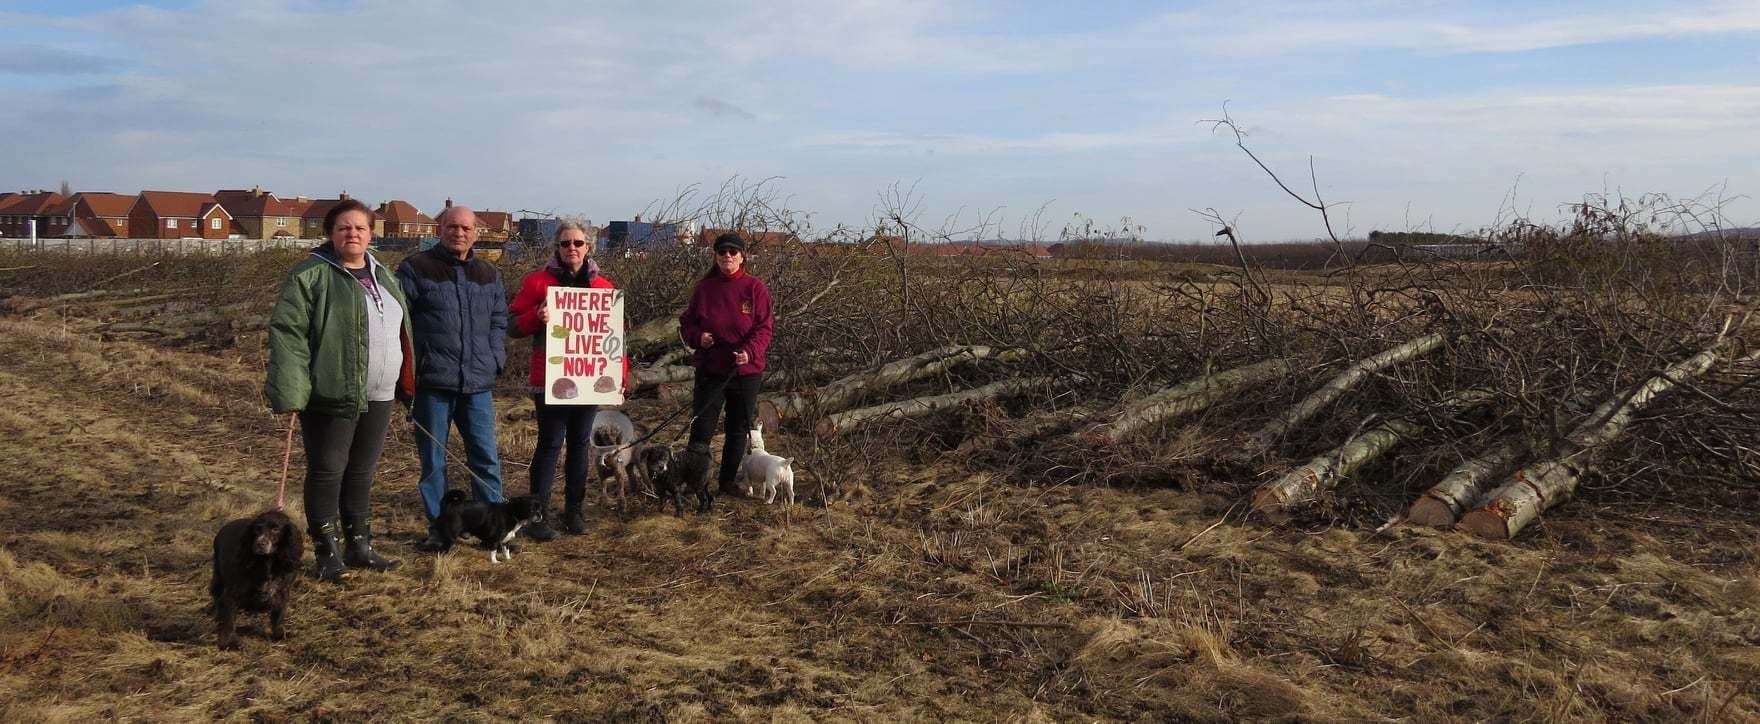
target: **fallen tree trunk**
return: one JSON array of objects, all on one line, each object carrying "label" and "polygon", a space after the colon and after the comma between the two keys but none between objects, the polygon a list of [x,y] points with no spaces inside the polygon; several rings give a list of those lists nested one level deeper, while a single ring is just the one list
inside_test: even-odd
[{"label": "fallen tree trunk", "polygon": [[982,360],[1013,361],[1026,357],[1026,351],[1019,349],[1001,349],[980,345],[953,345],[939,348],[906,358],[886,363],[877,368],[852,374],[812,390],[766,396],[763,402],[773,407],[776,420],[781,421],[802,416],[810,411],[820,415],[845,410],[862,397],[877,390],[930,377],[961,365]]},{"label": "fallen tree trunk", "polygon": [[678,366],[652,367],[637,367],[632,370],[632,378],[635,383],[634,389],[638,390],[662,384],[690,381],[694,379],[696,368],[680,365]]},{"label": "fallen tree trunk", "polygon": [[1380,456],[1404,440],[1421,432],[1421,426],[1396,418],[1357,434],[1336,448],[1260,487],[1253,493],[1252,508],[1272,521],[1286,521],[1294,509],[1315,500],[1320,492],[1334,487],[1340,479]]},{"label": "fallen tree trunk", "polygon": [[1250,438],[1241,456],[1251,456],[1272,448],[1288,433],[1313,417],[1375,373],[1395,365],[1424,355],[1440,347],[1446,339],[1442,333],[1431,333],[1356,362],[1315,391],[1268,423]]},{"label": "fallen tree trunk", "polygon": [[681,344],[679,319],[675,316],[669,316],[646,323],[626,332],[625,346],[633,356],[637,356],[656,344],[665,344],[671,342],[677,342]]},{"label": "fallen tree trunk", "polygon": [[1436,527],[1452,527],[1464,512],[1472,509],[1498,481],[1509,474],[1524,453],[1524,448],[1511,440],[1497,445],[1490,451],[1463,462],[1457,466],[1409,507],[1406,518],[1409,522]]},{"label": "fallen tree trunk", "polygon": [[[1341,445],[1255,490],[1252,505],[1255,511],[1274,521],[1286,520],[1297,507],[1313,502],[1321,492],[1333,488],[1343,478],[1424,430],[1423,426],[1403,418],[1394,418],[1355,434]],[[1442,400],[1441,405],[1459,411],[1485,404],[1495,397],[1488,391],[1474,388],[1457,392]]]},{"label": "fallen tree trunk", "polygon": [[[1679,361],[1627,392],[1606,400],[1567,436],[1556,457],[1528,465],[1514,474],[1511,479],[1492,493],[1485,504],[1462,517],[1457,526],[1482,538],[1511,539],[1546,510],[1569,498],[1601,449],[1624,433],[1633,416],[1659,397],[1677,386],[1706,372],[1716,363],[1722,337],[1711,347],[1691,357]],[[1748,361],[1760,358],[1760,351],[1743,358]]]},{"label": "fallen tree trunk", "polygon": [[821,436],[833,436],[880,418],[897,419],[917,417],[969,402],[1008,396],[1058,384],[1061,380],[1050,377],[1035,377],[1001,381],[973,389],[939,395],[916,398],[866,407],[831,415],[821,420],[816,429]]},{"label": "fallen tree trunk", "polygon": [[1115,420],[1095,426],[1085,434],[1106,442],[1118,442],[1142,428],[1169,418],[1202,410],[1232,395],[1238,390],[1247,386],[1289,375],[1294,369],[1294,364],[1286,359],[1279,358],[1260,362],[1215,373],[1168,388],[1135,401]]},{"label": "fallen tree trunk", "polygon": [[101,290],[71,293],[38,298],[16,298],[8,299],[8,312],[21,313],[59,304],[144,293],[146,289],[133,289],[131,290]]}]

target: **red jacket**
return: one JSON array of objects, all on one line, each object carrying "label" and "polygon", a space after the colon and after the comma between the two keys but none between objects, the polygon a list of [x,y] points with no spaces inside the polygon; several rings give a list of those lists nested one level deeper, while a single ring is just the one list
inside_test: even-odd
[{"label": "red jacket", "polygon": [[[695,350],[692,363],[699,371],[720,375],[731,373],[740,376],[759,374],[765,369],[767,349],[771,341],[774,323],[770,294],[763,282],[742,269],[731,278],[716,271],[698,281],[688,306],[680,318],[681,337],[686,345]],[[746,365],[734,365],[734,351],[745,350],[750,358]],[[707,349],[699,346],[703,332],[713,334],[714,344]]]},{"label": "red jacket", "polygon": [[[532,272],[525,276],[517,293],[509,305],[510,337],[533,336],[528,381],[534,389],[542,390],[544,385],[546,335],[540,334],[544,327],[540,310],[547,302],[549,288],[554,285],[608,289],[617,288],[610,279],[597,273],[597,266],[589,260],[581,272],[565,281],[566,273],[553,257],[545,268]],[[629,388],[629,361],[626,355],[624,359],[624,381],[626,392]]]}]

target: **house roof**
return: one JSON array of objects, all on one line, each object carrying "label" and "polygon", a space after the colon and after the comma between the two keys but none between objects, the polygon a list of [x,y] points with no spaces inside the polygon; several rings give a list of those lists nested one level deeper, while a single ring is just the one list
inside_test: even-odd
[{"label": "house roof", "polygon": [[108,236],[112,237],[127,236],[127,221],[112,222],[100,217],[77,217],[71,220],[70,227],[76,225],[83,231],[86,236]]},{"label": "house roof", "polygon": [[60,205],[64,199],[58,192],[37,191],[0,197],[0,213],[11,215],[35,215],[47,213],[52,209]]},{"label": "house roof", "polygon": [[212,195],[205,193],[166,191],[141,191],[138,203],[145,203],[149,211],[159,218],[175,217],[180,218],[198,218],[204,215],[207,205],[217,203]]},{"label": "house roof", "polygon": [[303,205],[283,201],[270,192],[253,189],[249,190],[223,190],[215,192],[214,197],[234,218],[247,217],[268,217],[299,216],[304,210]]},{"label": "house roof", "polygon": [[475,214],[479,225],[491,230],[511,232],[514,228],[510,212],[500,211],[477,211]]},{"label": "house roof", "polygon": [[421,212],[408,202],[403,200],[391,200],[380,205],[380,212],[388,223],[394,223],[437,224],[434,219]]},{"label": "house roof", "polygon": [[198,218],[206,218],[217,211],[229,219],[233,218],[231,214],[221,205],[217,202],[207,202],[201,206]]},{"label": "house roof", "polygon": [[[333,198],[331,199],[315,199],[306,204],[297,215],[307,219],[322,219],[331,209],[344,200],[343,198]],[[374,211],[369,207],[374,221],[384,218],[383,212]],[[299,207],[299,202],[289,202],[293,207]]]},{"label": "house roof", "polygon": [[101,217],[122,218],[127,217],[130,209],[137,197],[128,195],[104,192],[82,192],[74,195],[75,204],[82,204],[90,211],[93,216]]}]

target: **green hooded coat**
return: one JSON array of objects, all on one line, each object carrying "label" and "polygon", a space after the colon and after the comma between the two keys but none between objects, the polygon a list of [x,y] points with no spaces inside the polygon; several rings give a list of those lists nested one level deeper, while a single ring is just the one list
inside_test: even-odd
[{"label": "green hooded coat", "polygon": [[[268,367],[265,394],[274,413],[305,411],[338,417],[357,417],[367,409],[366,389],[368,354],[366,303],[361,286],[335,257],[330,243],[317,248],[288,274],[268,321]],[[369,254],[368,259],[380,291],[391,294],[405,310],[400,333],[403,359],[396,389],[397,400],[414,398],[413,356],[408,305],[393,272]]]}]

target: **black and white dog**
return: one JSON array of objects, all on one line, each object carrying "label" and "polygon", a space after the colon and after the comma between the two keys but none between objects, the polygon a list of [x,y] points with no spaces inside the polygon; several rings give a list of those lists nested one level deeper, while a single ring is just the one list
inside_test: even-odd
[{"label": "black and white dog", "polygon": [[498,504],[469,500],[463,490],[451,490],[443,496],[438,526],[447,551],[466,533],[478,539],[482,548],[489,551],[491,563],[500,563],[498,556],[511,560],[512,554],[508,545],[523,526],[542,521],[542,510],[530,496],[516,496]]}]

